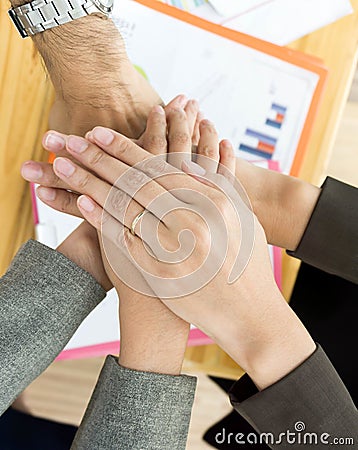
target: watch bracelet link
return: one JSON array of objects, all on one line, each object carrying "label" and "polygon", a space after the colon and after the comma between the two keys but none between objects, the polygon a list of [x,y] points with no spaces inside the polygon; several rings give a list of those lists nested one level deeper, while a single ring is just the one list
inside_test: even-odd
[{"label": "watch bracelet link", "polygon": [[32,2],[9,10],[9,15],[22,37],[32,36],[36,34],[69,22],[87,15],[99,12],[92,0],[53,0],[49,1],[43,0],[36,0]]}]

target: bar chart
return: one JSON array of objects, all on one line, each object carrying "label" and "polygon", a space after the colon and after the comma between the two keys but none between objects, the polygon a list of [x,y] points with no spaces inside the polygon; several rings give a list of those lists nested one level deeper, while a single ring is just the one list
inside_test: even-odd
[{"label": "bar chart", "polygon": [[276,149],[279,138],[279,133],[284,123],[288,107],[275,103],[271,103],[270,109],[266,117],[265,123],[258,124],[254,127],[247,127],[245,131],[243,139],[239,146],[239,150],[249,153],[252,155],[269,160],[273,158],[274,153]]}]

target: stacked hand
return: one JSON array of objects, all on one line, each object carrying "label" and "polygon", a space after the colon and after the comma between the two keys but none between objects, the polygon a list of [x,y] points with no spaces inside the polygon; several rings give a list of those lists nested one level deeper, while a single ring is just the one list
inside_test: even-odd
[{"label": "stacked hand", "polygon": [[[50,132],[45,137],[45,146],[50,150],[63,154],[63,147],[53,143],[62,141],[70,158],[56,157],[49,185],[73,191],[39,188],[39,197],[53,208],[78,215],[77,206],[85,219],[102,233],[104,248],[101,256],[110,264],[105,268],[122,299],[131,293],[133,302],[126,302],[127,307],[137,300],[157,307],[161,314],[169,309],[175,314],[167,315],[174,321],[179,316],[187,322],[193,323],[210,335],[250,374],[259,387],[264,387],[274,382],[310,355],[315,347],[307,332],[281,296],[275,284],[270,266],[265,235],[259,222],[250,211],[247,203],[232,186],[235,160],[231,145],[226,140],[219,143],[216,131],[208,121],[200,121],[197,164],[191,162],[192,135],[198,127],[197,117],[180,107],[167,112],[167,122],[163,110],[156,108],[149,117],[146,134],[157,155],[166,152],[167,137],[169,146],[167,159],[159,156],[154,158],[136,144],[112,130],[96,127],[83,138]],[[240,255],[240,249],[248,244],[249,250]],[[121,321],[121,327],[128,327],[127,321]],[[140,291],[134,294],[130,288]]]}]

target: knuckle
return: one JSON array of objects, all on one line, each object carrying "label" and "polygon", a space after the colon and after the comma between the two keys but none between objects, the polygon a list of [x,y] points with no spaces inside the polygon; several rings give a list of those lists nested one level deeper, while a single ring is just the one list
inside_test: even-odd
[{"label": "knuckle", "polygon": [[210,145],[205,145],[200,148],[200,154],[209,158],[213,159],[217,158],[218,154],[218,151],[214,146]]},{"label": "knuckle", "polygon": [[105,154],[102,151],[98,150],[94,150],[91,154],[88,159],[89,164],[94,167],[102,163],[103,159]]},{"label": "knuckle", "polygon": [[116,235],[115,243],[120,247],[122,247],[126,246],[127,241],[126,230],[125,228],[120,227]]},{"label": "knuckle", "polygon": [[111,217],[104,209],[103,211],[100,218],[100,223],[101,227],[103,227],[109,225],[110,217]]},{"label": "knuckle", "polygon": [[130,200],[130,197],[124,192],[116,189],[112,189],[109,195],[109,200],[111,208],[112,208],[116,211],[118,211],[123,212],[128,204]]},{"label": "knuckle", "polygon": [[90,175],[88,172],[84,172],[79,178],[77,182],[77,185],[80,191],[84,191],[87,187],[89,185],[90,179]]},{"label": "knuckle", "polygon": [[152,124],[156,126],[162,126],[166,128],[166,121],[165,116],[164,116],[160,114],[154,114],[153,116],[152,114],[151,120]]},{"label": "knuckle", "polygon": [[182,121],[186,120],[186,115],[184,111],[185,110],[174,108],[172,109],[171,109],[168,115],[169,118]]},{"label": "knuckle", "polygon": [[148,175],[151,179],[154,179],[159,176],[167,172],[167,164],[165,160],[161,157],[156,156],[158,157],[153,158],[149,158],[144,160],[140,163],[138,165],[138,169],[142,171]]},{"label": "knuckle", "polygon": [[184,132],[176,131],[171,133],[170,138],[171,143],[184,144],[182,145],[191,143],[191,139],[190,135],[186,132]]},{"label": "knuckle", "polygon": [[73,211],[75,205],[74,204],[74,200],[73,196],[69,193],[66,193],[63,197],[61,203],[60,208],[62,212],[66,212]]},{"label": "knuckle", "polygon": [[49,187],[59,187],[63,186],[63,182],[55,173],[52,166],[48,169],[47,168],[44,170],[44,174],[40,180],[42,185]]},{"label": "knuckle", "polygon": [[195,100],[189,100],[189,101],[186,106],[186,110],[190,110],[190,112],[197,112],[199,109],[199,103]]},{"label": "knuckle", "polygon": [[149,134],[145,137],[145,149],[147,149],[146,147],[161,150],[165,150],[167,146],[167,141],[165,136],[156,134]]},{"label": "knuckle", "polygon": [[127,151],[129,147],[129,142],[125,139],[121,138],[117,138],[115,142],[114,149],[115,156],[116,155],[121,155]]},{"label": "knuckle", "polygon": [[135,192],[146,185],[150,180],[150,178],[144,173],[136,169],[132,168],[131,168],[122,176],[120,182],[125,191],[129,190],[131,192]]},{"label": "knuckle", "polygon": [[131,233],[129,229],[121,226],[118,231],[116,237],[116,244],[123,249],[125,249],[128,251],[129,255],[133,257],[132,252],[134,245],[134,237]]}]

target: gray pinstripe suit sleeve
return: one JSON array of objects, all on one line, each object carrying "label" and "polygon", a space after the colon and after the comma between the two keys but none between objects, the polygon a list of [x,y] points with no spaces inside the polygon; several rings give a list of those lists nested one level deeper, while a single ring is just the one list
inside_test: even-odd
[{"label": "gray pinstripe suit sleeve", "polygon": [[[21,391],[46,369],[64,347],[84,319],[105,296],[105,292],[92,276],[61,254],[35,241],[29,241],[19,251],[8,270],[0,281],[0,415],[4,412]],[[72,449],[95,450],[127,449],[134,450],[146,449],[155,450],[181,450],[185,448],[196,384],[196,378],[185,376],[173,376],[135,371],[119,366],[114,357],[107,357],[92,398],[73,444]]]},{"label": "gray pinstripe suit sleeve", "polygon": [[21,391],[43,372],[61,351],[84,319],[105,296],[105,292],[92,276],[61,254],[35,241],[28,241],[18,252],[5,275],[0,279],[0,415],[4,412]]},{"label": "gray pinstripe suit sleeve", "polygon": [[183,375],[176,376],[134,371],[120,366],[114,357],[108,357],[101,372],[98,382],[80,427],[70,450],[185,450],[187,437],[196,385],[196,378]]}]

